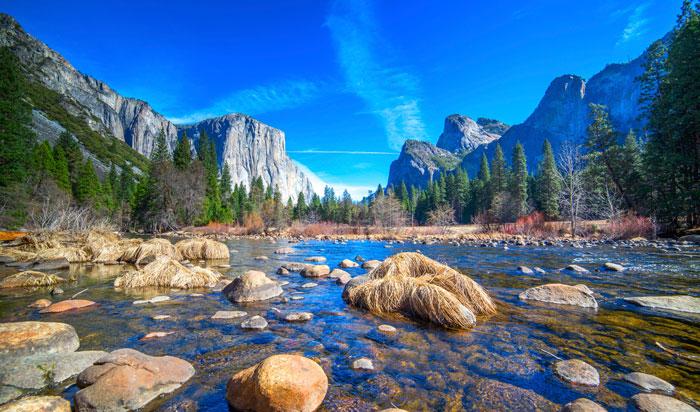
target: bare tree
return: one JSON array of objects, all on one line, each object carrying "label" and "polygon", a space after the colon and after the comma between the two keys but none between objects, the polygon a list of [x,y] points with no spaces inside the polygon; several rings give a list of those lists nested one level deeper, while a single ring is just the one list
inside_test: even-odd
[{"label": "bare tree", "polygon": [[562,145],[557,160],[557,164],[560,172],[561,186],[561,190],[559,199],[560,205],[560,210],[569,218],[572,236],[576,235],[578,221],[580,216],[585,212],[585,194],[583,173],[584,165],[584,161],[580,146],[566,140]]},{"label": "bare tree", "polygon": [[428,223],[432,225],[441,227],[443,232],[446,233],[448,227],[456,223],[455,216],[455,211],[453,207],[449,204],[444,204],[433,210],[428,213]]},{"label": "bare tree", "polygon": [[400,227],[405,225],[407,221],[407,214],[398,200],[393,196],[381,196],[375,198],[370,207],[370,214],[375,225],[390,228]]}]

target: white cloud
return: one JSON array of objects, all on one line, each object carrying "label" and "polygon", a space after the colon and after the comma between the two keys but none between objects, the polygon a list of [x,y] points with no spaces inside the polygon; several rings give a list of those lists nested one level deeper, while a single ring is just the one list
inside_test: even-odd
[{"label": "white cloud", "polygon": [[307,167],[297,161],[293,161],[297,165],[310,181],[315,192],[321,196],[323,195],[326,186],[332,187],[338,197],[342,196],[344,190],[348,191],[354,201],[358,201],[367,196],[370,190],[375,190],[376,186],[353,185],[349,185],[341,183],[333,183],[325,181]]},{"label": "white cloud", "polygon": [[644,34],[647,30],[647,26],[650,20],[649,18],[644,15],[649,6],[649,2],[640,4],[636,7],[626,10],[628,15],[627,19],[627,23],[617,43],[618,45],[626,43]]},{"label": "white cloud", "polygon": [[332,12],[328,17],[326,23],[330,30],[336,46],[339,62],[344,73],[348,90],[363,99],[367,105],[369,111],[379,117],[383,124],[390,147],[398,151],[406,139],[424,139],[426,135],[418,100],[418,79],[408,72],[399,68],[392,67],[379,59],[376,50],[381,50],[382,57],[388,54],[377,33],[376,23],[371,11],[370,4],[364,0],[344,1],[339,0],[334,3]]},{"label": "white cloud", "polygon": [[325,92],[325,84],[304,80],[287,80],[274,83],[236,91],[215,103],[211,107],[182,116],[168,117],[172,122],[178,124],[192,123],[213,117],[236,112],[252,115],[298,107],[313,101]]}]

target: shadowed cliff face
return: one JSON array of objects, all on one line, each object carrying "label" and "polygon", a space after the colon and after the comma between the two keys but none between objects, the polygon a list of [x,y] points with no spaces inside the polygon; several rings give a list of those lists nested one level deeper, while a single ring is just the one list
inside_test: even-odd
[{"label": "shadowed cliff face", "polygon": [[180,133],[185,132],[197,142],[199,138],[200,130],[204,130],[215,143],[220,167],[225,162],[229,166],[232,176],[232,184],[242,183],[249,187],[252,178],[261,176],[265,185],[277,185],[284,200],[288,197],[296,198],[299,192],[303,192],[305,197],[309,200],[313,192],[313,188],[308,178],[304,175],[296,164],[287,156],[285,148],[285,137],[283,132],[243,114],[231,114],[220,117],[205,120],[194,125],[179,127]]},{"label": "shadowed cliff face", "polygon": [[438,178],[441,171],[453,169],[458,163],[460,159],[458,156],[446,150],[440,148],[428,142],[412,140],[407,140],[404,144],[398,158],[391,163],[388,183],[387,186],[394,186],[399,187],[403,181],[410,188],[411,186],[424,187],[432,180]]},{"label": "shadowed cliff face", "polygon": [[[93,130],[99,133],[106,139],[114,138],[124,142],[138,152],[148,157],[153,149],[155,140],[162,129],[165,134],[167,143],[171,151],[175,148],[178,135],[178,127],[141,100],[121,96],[105,83],[78,71],[64,57],[24,31],[18,23],[10,16],[0,13],[0,47],[8,47],[17,56],[28,79],[61,95],[61,104],[68,113],[79,118]],[[188,130],[189,137],[199,134],[194,132],[203,126],[216,141],[220,164],[222,160],[229,164],[233,182],[249,184],[253,177],[261,176],[266,185],[278,185],[285,199],[289,196],[296,197],[300,191],[310,198],[313,190],[308,179],[286,154],[284,133],[244,115],[234,114],[204,121],[192,126],[182,126],[180,130]],[[60,123],[47,119],[44,113],[35,110],[33,126],[40,140],[55,141],[58,135],[64,130]],[[95,160],[98,172],[104,173],[111,165]],[[84,150],[84,154],[94,157]]]}]

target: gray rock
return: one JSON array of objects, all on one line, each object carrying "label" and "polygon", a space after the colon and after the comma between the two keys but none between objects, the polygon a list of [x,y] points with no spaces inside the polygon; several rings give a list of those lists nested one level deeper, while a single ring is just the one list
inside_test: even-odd
[{"label": "gray rock", "polygon": [[554,373],[566,382],[576,385],[591,386],[597,386],[600,384],[600,380],[598,372],[594,367],[583,361],[577,359],[557,361],[554,365]]},{"label": "gray rock", "polygon": [[388,334],[392,334],[397,332],[397,329],[394,327],[390,325],[384,324],[377,326],[378,331]]},{"label": "gray rock", "polygon": [[622,378],[626,381],[636,385],[641,388],[647,391],[654,391],[656,390],[671,393],[675,392],[675,387],[666,381],[653,375],[639,372],[633,372],[626,375]]},{"label": "gray rock", "polygon": [[443,132],[439,137],[436,146],[453,153],[460,153],[464,154],[472,152],[480,146],[488,144],[498,139],[508,128],[508,126],[498,121],[486,119],[478,119],[483,122],[489,122],[484,124],[486,128],[477,122],[466,116],[454,114],[449,116],[445,119]]},{"label": "gray rock", "polygon": [[290,263],[285,263],[280,267],[285,269],[290,272],[299,272],[303,270],[307,265],[307,264],[300,263],[296,262],[288,262]]},{"label": "gray rock", "polygon": [[625,269],[622,265],[615,263],[610,262],[606,262],[604,265],[605,268],[610,271],[615,271],[620,272],[625,270]]},{"label": "gray rock", "polygon": [[271,280],[262,272],[250,270],[246,272],[241,276],[235,279],[228,285],[223,290],[224,295],[232,302],[237,303],[258,301],[265,300],[281,295],[283,291],[279,284]]},{"label": "gray rock", "polygon": [[0,363],[6,362],[12,359],[28,356],[45,355],[77,351],[80,343],[78,336],[74,328],[70,325],[64,323],[50,322],[40,322],[31,321],[27,322],[20,322],[0,323]]},{"label": "gray rock", "polygon": [[571,271],[579,273],[589,273],[589,270],[586,269],[581,266],[575,264],[571,264],[565,267],[567,268],[564,269]]},{"label": "gray rock", "polygon": [[534,267],[534,271],[540,274],[545,274],[546,272],[545,270],[539,267]]},{"label": "gray rock", "polygon": [[313,314],[309,312],[291,312],[283,315],[283,319],[286,321],[291,322],[302,322],[311,320],[313,318]]},{"label": "gray rock", "polygon": [[213,319],[234,319],[242,317],[247,316],[247,312],[243,311],[218,311],[210,318]]},{"label": "gray rock", "polygon": [[260,330],[264,329],[268,326],[268,322],[262,316],[256,315],[246,320],[241,323],[241,327],[245,329],[249,329]]},{"label": "gray rock", "polygon": [[635,297],[625,298],[625,300],[634,303],[638,305],[655,309],[689,313],[700,314],[700,298],[686,295],[677,295],[673,296],[657,296]]},{"label": "gray rock", "polygon": [[381,265],[382,263],[382,261],[378,260],[366,260],[368,261],[364,261],[362,265],[362,268],[369,270],[371,270]]},{"label": "gray rock", "polygon": [[77,375],[96,361],[108,353],[103,351],[82,351],[78,352],[69,352],[31,356],[20,358],[5,362],[0,370],[0,385],[10,386],[26,390],[43,388],[48,385],[57,384]]},{"label": "gray rock", "polygon": [[51,289],[50,293],[52,296],[55,295],[60,295],[64,293],[63,289],[59,287],[55,287]]},{"label": "gray rock", "polygon": [[606,412],[606,409],[594,402],[586,398],[580,398],[568,403],[563,406],[560,412]]},{"label": "gray rock", "polygon": [[525,274],[534,274],[534,271],[528,267],[526,266],[518,266],[517,270],[522,273]]},{"label": "gray rock", "polygon": [[668,396],[657,394],[640,393],[632,396],[632,400],[636,408],[641,412],[697,412],[696,409],[684,402]]},{"label": "gray rock", "polygon": [[290,247],[282,247],[284,248],[279,248],[274,251],[275,254],[290,254],[295,253],[295,249],[294,249]]},{"label": "gray rock", "polygon": [[360,358],[355,360],[354,360],[352,364],[352,368],[358,370],[374,370],[374,366],[372,360],[367,358]]},{"label": "gray rock", "polygon": [[300,287],[305,288],[313,288],[317,286],[318,286],[318,284],[313,282],[309,282],[304,284]]},{"label": "gray rock", "polygon": [[301,271],[301,275],[305,277],[317,278],[327,276],[330,274],[330,270],[329,266],[325,265],[308,265]]},{"label": "gray rock", "polygon": [[310,262],[320,263],[326,261],[326,258],[322,256],[312,256],[304,259],[305,261]]},{"label": "gray rock", "polygon": [[598,304],[591,290],[584,285],[579,285],[573,286],[561,284],[548,284],[527,289],[518,296],[522,300],[532,300],[549,303],[564,305],[572,305],[587,308],[597,308]]},{"label": "gray rock", "polygon": [[32,270],[42,271],[53,270],[58,270],[70,268],[70,264],[66,258],[59,258],[57,259],[53,259],[41,261],[37,262],[36,264],[32,266]]},{"label": "gray rock", "polygon": [[340,267],[343,268],[350,268],[357,267],[360,265],[356,262],[348,259],[343,259],[339,264]]}]

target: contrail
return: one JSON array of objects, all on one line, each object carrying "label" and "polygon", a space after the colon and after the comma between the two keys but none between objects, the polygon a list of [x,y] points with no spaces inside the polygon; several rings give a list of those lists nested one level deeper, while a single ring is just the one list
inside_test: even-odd
[{"label": "contrail", "polygon": [[291,150],[287,151],[288,153],[325,154],[339,154],[362,155],[390,155],[395,156],[399,154],[398,152],[391,152],[369,151],[354,151],[332,150],[323,150],[308,149],[304,150]]}]

